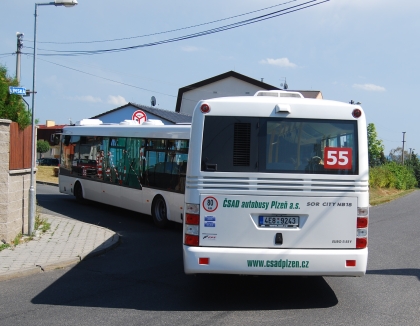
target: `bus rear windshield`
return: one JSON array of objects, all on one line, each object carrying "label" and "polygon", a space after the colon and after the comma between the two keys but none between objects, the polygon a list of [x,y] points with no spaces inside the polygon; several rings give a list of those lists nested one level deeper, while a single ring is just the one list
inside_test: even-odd
[{"label": "bus rear windshield", "polygon": [[344,174],[353,175],[358,174],[358,154],[357,121],[343,120],[311,119],[243,117],[207,116],[205,118],[202,147],[201,171],[236,172],[296,173],[303,174]]}]

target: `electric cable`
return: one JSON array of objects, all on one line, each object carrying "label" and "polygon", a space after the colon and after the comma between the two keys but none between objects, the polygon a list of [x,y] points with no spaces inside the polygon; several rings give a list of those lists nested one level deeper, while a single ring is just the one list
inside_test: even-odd
[{"label": "electric cable", "polygon": [[116,83],[126,86],[155,93],[172,97],[176,98],[177,96],[164,93],[140,87],[130,84],[122,82],[117,81],[109,78],[103,77],[90,73],[74,68],[43,59],[39,59],[39,60],[53,64],[57,66],[63,67],[74,71],[79,72],[84,74],[102,79]]},{"label": "electric cable", "polygon": [[[263,15],[253,18],[219,27],[204,31],[164,40],[132,46],[119,48],[95,50],[77,50],[73,51],[65,50],[46,50],[57,53],[41,53],[38,55],[47,56],[64,56],[87,55],[91,55],[107,53],[120,52],[141,48],[176,42],[220,32],[240,27],[284,15],[318,5],[329,1],[331,0],[326,0],[315,3],[311,3],[319,0],[311,0],[304,3]],[[46,49],[39,49],[42,50]]]},{"label": "electric cable", "polygon": [[140,38],[164,34],[182,30],[184,30],[215,23],[243,16],[262,11],[290,3],[298,1],[299,0],[291,0],[286,2],[260,9],[241,14],[236,15],[208,22],[189,26],[170,30],[166,31],[147,34],[129,37],[101,40],[87,41],[65,42],[57,42],[47,41],[39,42],[37,43],[52,44],[84,44],[97,43],[110,42]]}]

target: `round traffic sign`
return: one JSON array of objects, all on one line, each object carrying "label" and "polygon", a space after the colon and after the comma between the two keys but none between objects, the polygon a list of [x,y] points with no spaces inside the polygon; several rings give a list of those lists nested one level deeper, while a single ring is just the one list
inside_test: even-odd
[{"label": "round traffic sign", "polygon": [[132,120],[136,121],[140,124],[145,121],[147,120],[147,118],[146,113],[141,110],[138,110],[134,112],[132,116]]}]

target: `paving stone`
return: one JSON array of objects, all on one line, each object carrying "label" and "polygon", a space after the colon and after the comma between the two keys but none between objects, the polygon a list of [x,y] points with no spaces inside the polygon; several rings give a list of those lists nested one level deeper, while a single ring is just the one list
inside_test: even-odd
[{"label": "paving stone", "polygon": [[45,271],[78,263],[81,257],[83,258],[99,254],[109,249],[118,244],[119,240],[119,236],[114,232],[105,228],[75,220],[71,220],[67,218],[45,214],[41,214],[41,217],[47,219],[51,226],[50,230],[40,235],[40,237],[18,246],[12,249],[6,249],[0,252],[0,281],[2,280],[25,276],[40,272],[40,268],[35,268],[36,265],[42,266]]}]

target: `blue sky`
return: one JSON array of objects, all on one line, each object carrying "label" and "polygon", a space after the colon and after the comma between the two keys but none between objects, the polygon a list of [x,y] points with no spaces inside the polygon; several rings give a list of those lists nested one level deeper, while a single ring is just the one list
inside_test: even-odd
[{"label": "blue sky", "polygon": [[[121,52],[82,56],[37,56],[37,75],[36,117],[43,123],[48,119],[63,124],[90,117],[115,108],[128,102],[149,105],[151,96],[156,96],[158,108],[174,110],[178,88],[232,70],[279,87],[286,77],[290,89],[320,90],[325,98],[347,102],[352,100],[361,102],[369,122],[375,123],[379,138],[384,141],[386,155],[391,149],[402,145],[403,132],[407,133],[405,147],[420,151],[420,111],[416,96],[420,89],[419,81],[420,25],[420,2],[413,0],[331,0],[310,8],[227,31],[176,42]],[[79,4],[72,8],[39,6],[37,35],[39,54],[52,52],[45,50],[94,50],[126,47],[161,41],[210,29],[304,3],[304,0],[258,0],[214,0],[210,1],[184,0],[173,1],[107,0],[79,0]],[[24,32],[24,46],[22,60],[21,85],[32,89],[32,63],[35,1],[31,0],[1,0],[0,43],[0,63],[6,66],[11,74],[15,75],[16,57],[10,54],[16,51],[16,32]],[[237,18],[169,33],[162,32],[210,22],[270,7],[275,7]],[[92,42],[122,38],[131,39],[109,42]],[[57,44],[57,42],[74,42],[71,44]]]}]

